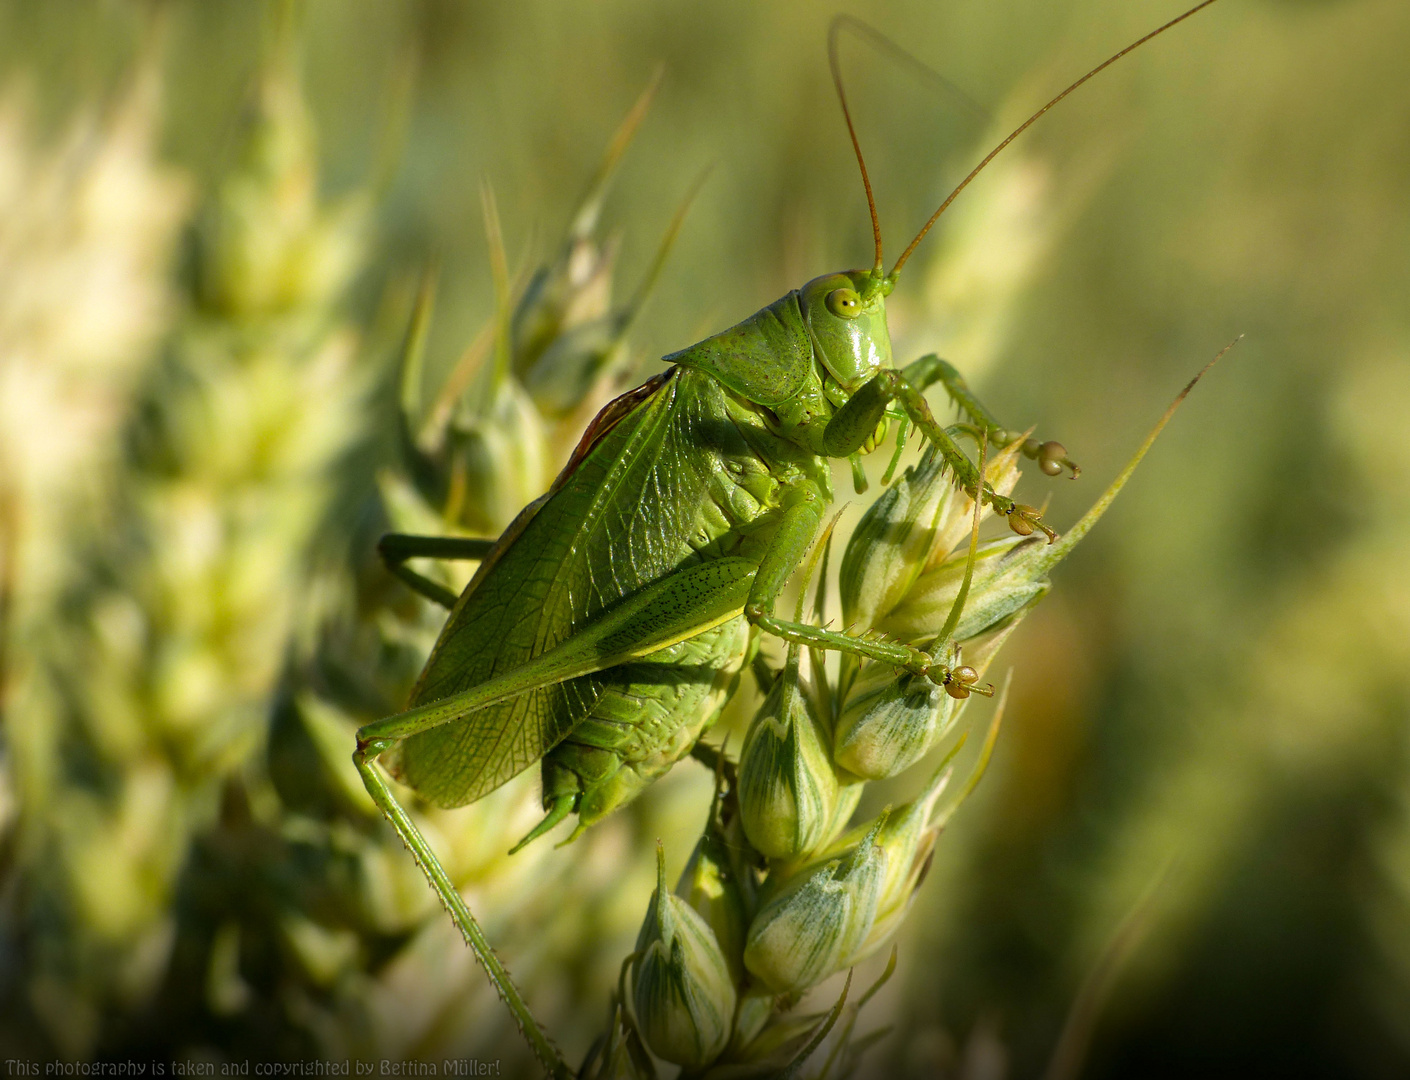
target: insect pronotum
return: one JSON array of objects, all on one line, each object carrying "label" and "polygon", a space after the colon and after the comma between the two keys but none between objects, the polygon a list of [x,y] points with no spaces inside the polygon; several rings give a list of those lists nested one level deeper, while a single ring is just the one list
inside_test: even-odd
[{"label": "insect pronotum", "polygon": [[[874,266],[819,276],[727,330],[665,357],[669,369],[605,406],[548,493],[525,509],[497,541],[391,536],[382,547],[391,562],[419,556],[480,560],[412,692],[409,710],[362,727],[353,759],[373,799],[407,844],[544,1065],[556,1075],[570,1075],[425,840],[388,787],[376,763],[437,806],[459,806],[477,800],[535,762],[542,762],[545,818],[524,843],[576,812],[579,832],[630,798],[687,753],[727,701],[755,634],[881,661],[963,693],[982,691],[945,642],[928,650],[811,626],[775,615],[775,601],[812,545],[833,497],[829,461],[875,450],[889,421],[915,426],[943,457],[957,484],[1025,535],[1037,529],[1057,539],[1037,512],[991,490],[974,463],[933,416],[922,393],[937,381],[948,391],[977,435],[999,447],[1014,438],[970,392],[956,369],[933,354],[894,368],[884,306],[906,262],[943,212],[995,156],[1057,103],[1120,58],[1216,1],[1204,0],[1096,66],[1045,104],[989,152],[943,202],[887,272],[876,206],[838,69],[835,24],[829,48],[834,81],[867,196],[875,245]],[[1030,441],[1028,452],[1050,476],[1072,466],[1060,444]]]}]

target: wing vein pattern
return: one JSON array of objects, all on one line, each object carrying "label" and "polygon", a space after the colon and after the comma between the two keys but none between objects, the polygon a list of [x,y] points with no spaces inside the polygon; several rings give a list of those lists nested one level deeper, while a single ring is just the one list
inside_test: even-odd
[{"label": "wing vein pattern", "polygon": [[[602,436],[559,482],[551,496],[497,557],[491,572],[473,582],[453,612],[412,695],[412,706],[440,699],[512,670],[551,648],[608,608],[668,573],[716,554],[749,554],[766,541],[778,484],[754,445],[758,436],[711,377],[676,367],[645,400]],[[632,663],[533,691],[405,740],[387,761],[395,774],[439,806],[458,806],[479,798],[541,758],[599,706],[611,714],[642,695],[642,669],[656,667],[658,683],[692,677],[686,665]]]}]

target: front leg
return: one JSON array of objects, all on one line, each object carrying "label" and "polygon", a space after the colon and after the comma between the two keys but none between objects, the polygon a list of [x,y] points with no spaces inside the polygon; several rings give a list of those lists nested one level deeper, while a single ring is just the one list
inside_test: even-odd
[{"label": "front leg", "polygon": [[[974,394],[961,374],[953,365],[933,354],[927,354],[903,369],[902,373],[912,386],[921,391],[938,381],[957,408],[974,424],[984,431],[992,445],[1000,450],[1016,440],[1020,435],[1004,427]],[[1081,473],[1080,467],[1068,457],[1063,445],[1053,440],[1041,442],[1030,437],[1022,442],[1022,454],[1038,463],[1041,471],[1050,476],[1057,476],[1066,466],[1074,480]]]},{"label": "front leg", "polygon": [[824,447],[830,457],[846,457],[859,449],[876,427],[889,404],[894,400],[899,403],[912,423],[934,444],[952,470],[960,486],[972,497],[982,498],[996,513],[1007,518],[1012,529],[1021,535],[1028,535],[1036,529],[1044,532],[1050,543],[1057,539],[1057,533],[1044,523],[1036,508],[1017,503],[995,491],[980,475],[978,469],[944,428],[936,421],[920,391],[908,381],[903,373],[894,369],[883,369],[854,393],[832,418],[824,432]]}]

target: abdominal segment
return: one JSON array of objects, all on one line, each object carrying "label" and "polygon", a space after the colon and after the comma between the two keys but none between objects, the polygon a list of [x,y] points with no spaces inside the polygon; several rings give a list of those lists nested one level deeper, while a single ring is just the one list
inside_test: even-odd
[{"label": "abdominal segment", "polygon": [[749,641],[749,626],[741,615],[719,626],[642,659],[590,677],[604,685],[589,715],[574,727],[570,735],[544,757],[542,767],[545,807],[570,798],[579,816],[579,829],[589,826],[632,798],[689,752],[703,731],[716,719],[737,684]]}]

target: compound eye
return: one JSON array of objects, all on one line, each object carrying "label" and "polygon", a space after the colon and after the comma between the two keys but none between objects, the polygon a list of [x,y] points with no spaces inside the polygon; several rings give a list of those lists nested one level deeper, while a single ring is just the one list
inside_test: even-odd
[{"label": "compound eye", "polygon": [[826,300],[827,307],[833,314],[846,319],[853,319],[859,316],[862,310],[862,304],[860,296],[853,289],[844,287],[834,290],[827,295]]}]

